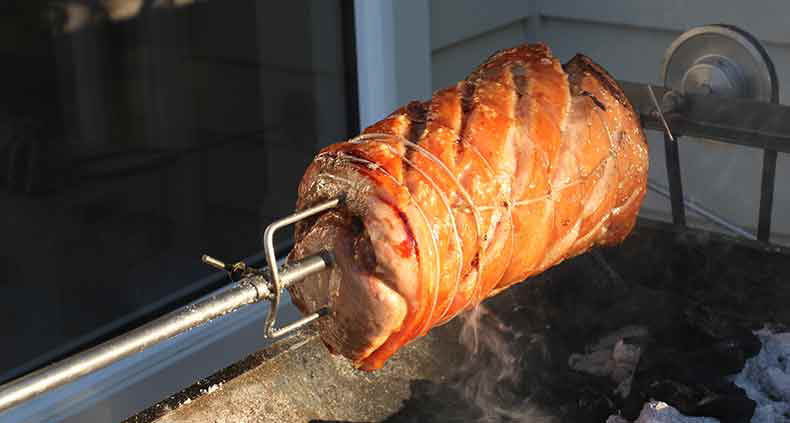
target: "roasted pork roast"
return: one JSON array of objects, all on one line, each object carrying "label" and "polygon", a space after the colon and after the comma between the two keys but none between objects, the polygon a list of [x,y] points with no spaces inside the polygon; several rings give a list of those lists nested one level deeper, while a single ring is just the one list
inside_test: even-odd
[{"label": "roasted pork roast", "polygon": [[332,311],[316,323],[324,342],[332,353],[344,355],[364,370],[378,369],[402,346],[501,291],[594,246],[618,244],[631,231],[645,192],[648,163],[647,143],[637,115],[612,76],[588,58],[579,54],[563,66],[544,43],[499,50],[457,85],[435,92],[431,100],[412,102],[364,130],[359,137],[324,148],[307,168],[298,190],[297,210],[333,198],[343,198],[340,206],[297,224],[290,260],[328,250],[334,259],[333,267],[289,288],[295,304],[306,314],[328,305]]}]

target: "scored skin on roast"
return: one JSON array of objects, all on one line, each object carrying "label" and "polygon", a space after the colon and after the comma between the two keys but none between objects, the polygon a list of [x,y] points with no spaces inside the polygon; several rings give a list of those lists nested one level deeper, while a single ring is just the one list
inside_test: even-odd
[{"label": "scored skin on roast", "polygon": [[362,369],[377,369],[400,347],[488,297],[593,246],[620,242],[631,230],[645,191],[647,164],[646,143],[637,117],[610,75],[581,54],[562,66],[544,44],[522,46],[498,52],[456,86],[436,92],[430,101],[410,103],[364,131],[361,138],[325,148],[308,168],[299,188],[298,210],[340,195],[344,199],[337,209],[296,225],[296,246],[288,260],[316,253],[319,249],[333,250],[337,264],[326,276],[314,275],[289,288],[299,309],[307,314],[329,304],[333,314],[318,321],[320,333],[331,352],[346,356]]}]

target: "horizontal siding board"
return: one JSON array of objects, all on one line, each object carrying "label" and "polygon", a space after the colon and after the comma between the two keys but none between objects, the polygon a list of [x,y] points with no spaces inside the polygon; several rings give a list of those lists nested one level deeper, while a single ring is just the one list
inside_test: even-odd
[{"label": "horizontal siding board", "polygon": [[787,19],[790,14],[790,2],[779,0],[765,1],[757,3],[740,0],[691,1],[679,0],[669,0],[658,2],[623,0],[589,1],[552,0],[540,2],[538,7],[542,16],[568,18],[601,23],[616,24],[681,32],[693,27],[707,24],[724,23],[740,26],[762,40],[775,43],[790,44],[790,26]]},{"label": "horizontal siding board", "polygon": [[512,23],[504,27],[467,40],[462,43],[432,53],[432,85],[434,90],[440,89],[453,84],[466,77],[473,69],[484,61],[495,50],[511,47],[524,42],[524,21]]},{"label": "horizontal siding board", "polygon": [[429,98],[431,93],[431,46],[430,35],[431,21],[429,0],[396,0],[393,17],[396,27],[409,29],[405,31],[397,31],[395,35],[395,60],[397,84],[397,97],[399,106],[413,100]]},{"label": "horizontal siding board", "polygon": [[431,33],[431,48],[435,51],[465,40],[507,25],[524,18],[529,15],[529,2],[534,0],[499,0],[495,2],[487,2],[476,0],[431,0],[430,5]]},{"label": "horizontal siding board", "polygon": [[538,37],[547,43],[558,58],[564,62],[571,58],[577,53],[582,53],[592,58],[619,79],[657,84],[660,80],[662,59],[666,48],[675,38],[676,34],[633,27],[617,26],[561,19],[546,18],[541,20],[541,29]]}]

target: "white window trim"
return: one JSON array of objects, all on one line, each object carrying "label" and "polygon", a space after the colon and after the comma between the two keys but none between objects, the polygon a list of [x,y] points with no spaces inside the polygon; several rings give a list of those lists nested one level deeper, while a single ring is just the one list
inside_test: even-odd
[{"label": "white window trim", "polygon": [[[270,344],[263,337],[264,321],[269,304],[253,304],[245,307],[127,358],[15,407],[0,414],[1,422],[65,422],[118,421],[133,415],[258,350]],[[362,128],[380,119],[411,99],[427,98],[430,94],[430,37],[428,0],[354,0],[360,122]],[[283,322],[295,320],[299,313],[286,296],[278,319]],[[407,25],[398,25],[402,18],[410,20]]]},{"label": "white window trim", "polygon": [[429,98],[431,93],[431,51],[430,10],[428,0],[355,0],[354,5],[355,18],[360,127],[364,128],[386,116],[409,101]]}]

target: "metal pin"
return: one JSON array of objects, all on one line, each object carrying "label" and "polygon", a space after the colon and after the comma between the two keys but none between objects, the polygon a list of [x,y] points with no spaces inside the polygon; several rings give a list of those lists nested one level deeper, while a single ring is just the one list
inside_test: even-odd
[{"label": "metal pin", "polygon": [[272,338],[277,338],[287,333],[291,332],[304,326],[316,320],[321,317],[328,315],[331,311],[329,307],[323,307],[315,312],[305,317],[290,324],[286,325],[279,329],[274,330],[271,335]]},{"label": "metal pin", "polygon": [[667,121],[666,121],[661,107],[659,104],[651,85],[647,83],[647,89],[653,102],[655,106],[660,119],[663,125],[670,140],[674,142],[675,140],[668,125]]}]

